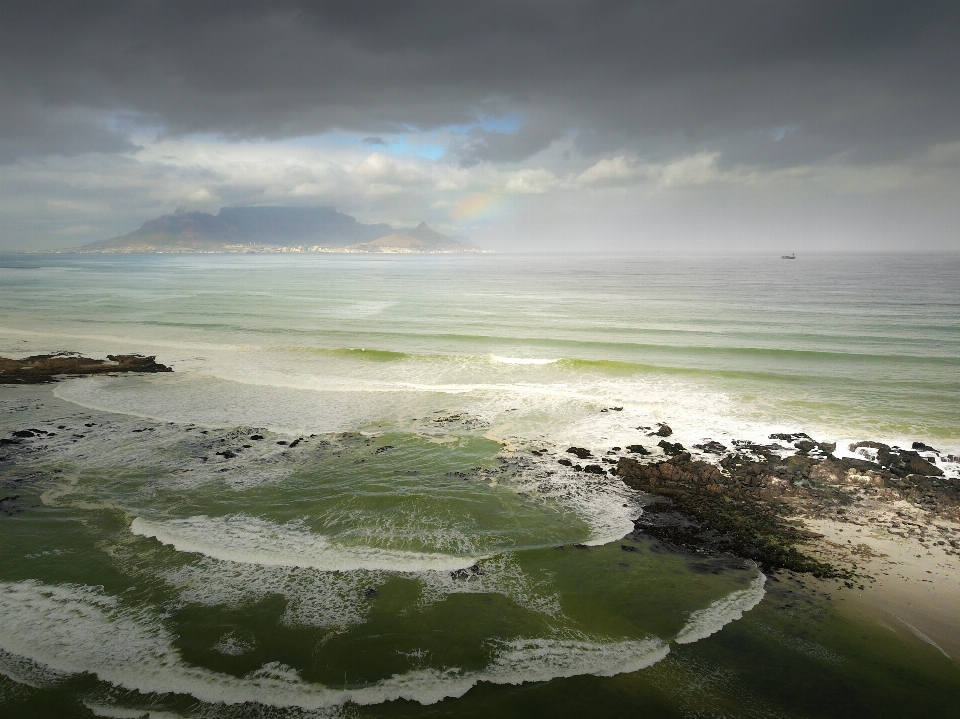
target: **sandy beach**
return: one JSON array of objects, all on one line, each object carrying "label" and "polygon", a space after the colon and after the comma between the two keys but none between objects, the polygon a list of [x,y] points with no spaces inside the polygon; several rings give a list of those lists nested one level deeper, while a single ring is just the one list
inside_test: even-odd
[{"label": "sandy beach", "polygon": [[848,596],[853,592],[864,601],[880,609],[895,624],[899,624],[960,663],[960,561],[950,546],[948,538],[960,536],[960,525],[941,519],[934,519],[906,502],[901,501],[872,511],[860,513],[843,522],[827,519],[804,519],[807,528],[823,535],[815,550],[831,560],[855,568],[863,583],[843,593]]}]

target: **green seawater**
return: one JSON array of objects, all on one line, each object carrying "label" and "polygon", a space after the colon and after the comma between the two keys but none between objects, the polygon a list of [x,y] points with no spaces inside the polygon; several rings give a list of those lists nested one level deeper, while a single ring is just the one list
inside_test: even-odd
[{"label": "green seawater", "polygon": [[769,578],[742,559],[686,554],[630,534],[644,500],[609,474],[577,473],[557,462],[570,444],[588,448],[604,470],[633,442],[656,448],[645,427],[669,422],[676,441],[762,439],[773,431],[803,431],[844,445],[854,439],[930,442],[946,453],[960,451],[960,260],[947,256],[804,257],[792,263],[764,258],[53,256],[0,256],[0,354],[9,357],[68,349],[95,356],[140,351],[174,367],[171,374],[71,379],[46,387],[0,387],[0,437],[13,440],[0,447],[0,703],[3,716],[244,717],[361,716],[560,716],[741,717],[960,716],[960,666],[848,591],[782,576]]}]

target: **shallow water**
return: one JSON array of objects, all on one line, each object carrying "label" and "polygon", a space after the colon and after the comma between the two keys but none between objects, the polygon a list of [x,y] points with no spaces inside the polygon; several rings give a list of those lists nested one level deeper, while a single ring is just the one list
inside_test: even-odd
[{"label": "shallow water", "polygon": [[0,449],[0,509],[0,703],[24,715],[182,716],[455,715],[611,716],[630,711],[651,716],[915,716],[956,712],[960,670],[931,647],[846,600],[769,579],[739,560],[685,556],[654,543],[626,539],[643,500],[610,475],[576,473],[556,462],[570,444],[590,448],[599,464],[615,446],[656,444],[643,428],[667,421],[679,441],[763,439],[772,431],[805,431],[822,440],[927,441],[945,452],[960,452],[960,263],[955,256],[817,257],[788,262],[755,257],[655,258],[164,256],[8,256],[0,258],[0,352],[8,356],[66,349],[93,355],[141,351],[175,368],[174,374],[73,379],[48,388],[0,388],[0,431],[41,428],[45,434]]}]

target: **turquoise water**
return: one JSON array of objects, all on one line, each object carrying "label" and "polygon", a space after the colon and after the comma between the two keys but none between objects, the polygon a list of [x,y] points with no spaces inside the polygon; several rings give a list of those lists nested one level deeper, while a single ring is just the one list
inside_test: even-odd
[{"label": "turquoise water", "polygon": [[0,430],[43,429],[42,434],[1,450],[0,705],[24,716],[422,716],[616,716],[925,716],[958,711],[960,670],[936,651],[848,602],[763,576],[754,566],[733,559],[689,557],[628,535],[643,501],[611,475],[573,473],[555,461],[572,444],[589,448],[606,469],[628,443],[654,444],[641,428],[667,421],[678,441],[760,439],[775,431],[805,431],[823,440],[925,441],[948,453],[960,451],[960,257],[942,256],[818,256],[791,262],[752,256],[684,258],[478,256],[50,256],[0,256],[0,355],[17,356],[60,350],[155,354],[174,374],[73,379],[48,387],[0,387]]}]

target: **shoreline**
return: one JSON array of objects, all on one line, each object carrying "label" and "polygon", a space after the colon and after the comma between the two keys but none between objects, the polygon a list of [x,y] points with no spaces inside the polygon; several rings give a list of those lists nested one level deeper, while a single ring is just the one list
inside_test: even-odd
[{"label": "shoreline", "polygon": [[[616,473],[630,486],[650,494],[651,500],[636,523],[635,535],[649,535],[688,551],[729,554],[756,560],[764,571],[811,575],[823,587],[837,589],[873,607],[960,665],[960,539],[960,479],[945,477],[933,461],[932,449],[917,441],[919,451],[894,448],[874,442],[860,442],[862,459],[835,457],[835,446],[816,442],[804,435],[781,435],[776,446],[741,445],[725,452],[717,465],[693,459],[682,446],[661,440],[660,446],[675,456],[662,462],[620,458]],[[799,450],[793,456],[781,456],[784,440]]]},{"label": "shoreline", "polygon": [[[834,456],[835,447],[800,434],[780,436],[775,444],[734,443],[733,448],[711,443],[698,447],[701,457],[711,450],[716,464],[696,459],[680,444],[671,442],[668,426],[649,433],[661,442],[639,454],[634,446],[626,448],[633,456],[596,457],[583,448],[571,447],[566,454],[549,452],[553,460],[586,474],[617,476],[633,489],[646,493],[647,503],[630,536],[647,535],[694,556],[725,554],[755,560],[765,573],[800,570],[831,591],[843,588],[842,596],[878,609],[899,625],[960,664],[960,522],[960,501],[957,497],[960,479],[926,476],[913,474],[909,469],[936,470],[936,464],[926,461],[933,449],[903,450],[865,441],[860,458]],[[119,371],[113,363],[67,356],[74,361],[94,362],[92,374]],[[22,439],[14,432],[4,439],[5,450],[12,450]],[[771,552],[756,543],[757,529],[763,531]],[[65,376],[56,372],[39,381],[47,384]],[[713,510],[716,506],[728,509],[722,515]],[[26,381],[8,385],[25,389]],[[930,493],[939,486],[944,490],[939,495]]]},{"label": "shoreline", "polygon": [[[917,637],[936,648],[960,665],[960,566],[960,559],[944,550],[942,546],[925,543],[918,539],[900,537],[892,534],[881,524],[865,518],[842,522],[828,519],[804,519],[805,525],[822,535],[814,550],[834,561],[857,567],[858,574],[865,578],[864,584],[853,590],[858,599],[879,609],[893,621],[901,624]],[[946,527],[955,534],[960,533],[960,524],[918,517],[918,523],[924,522],[928,528]]]}]

